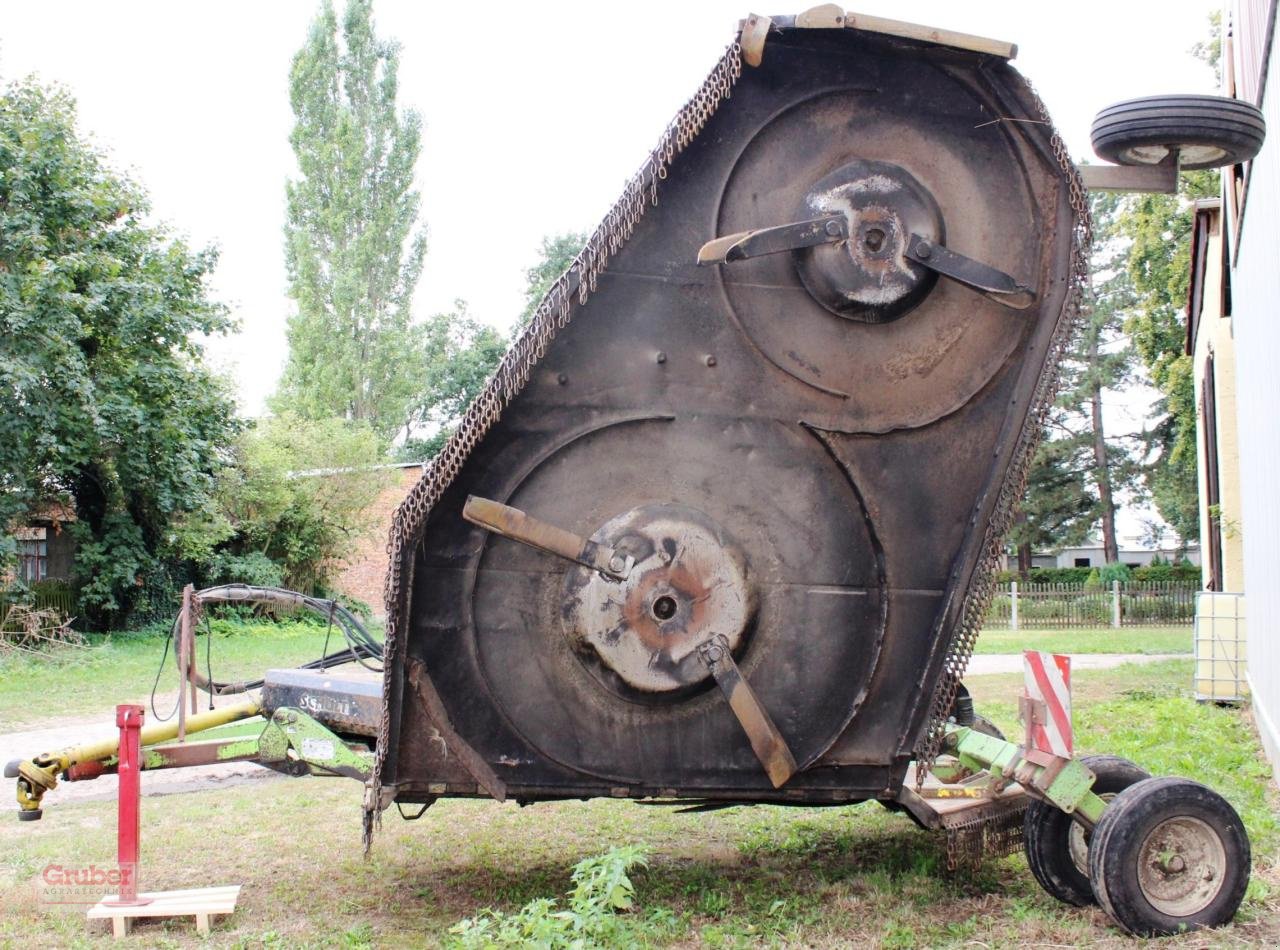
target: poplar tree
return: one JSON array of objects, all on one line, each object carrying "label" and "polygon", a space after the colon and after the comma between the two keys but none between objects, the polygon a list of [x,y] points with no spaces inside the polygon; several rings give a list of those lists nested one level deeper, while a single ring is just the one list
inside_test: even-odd
[{"label": "poplar tree", "polygon": [[376,37],[370,0],[349,0],[340,23],[330,1],[325,1],[292,65],[290,95],[296,122],[290,138],[300,174],[286,185],[285,245],[289,292],[297,307],[288,324],[289,359],[272,408],[313,419],[339,417],[368,424],[386,444],[402,432],[421,388],[414,368],[423,365],[426,331],[412,321],[411,304],[426,249],[425,231],[418,223],[420,196],[413,183],[421,145],[421,120],[416,112],[397,108],[399,49],[396,43]]}]

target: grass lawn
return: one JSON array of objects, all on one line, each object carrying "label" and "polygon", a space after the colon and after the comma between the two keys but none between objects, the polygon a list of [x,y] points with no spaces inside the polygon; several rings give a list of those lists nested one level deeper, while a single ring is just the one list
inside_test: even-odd
[{"label": "grass lawn", "polygon": [[[0,657],[0,731],[13,731],[54,724],[60,719],[100,714],[113,723],[116,703],[147,701],[164,651],[167,637],[127,634],[89,635],[89,648],[61,650],[54,658],[36,658],[24,653]],[[290,667],[319,657],[324,647],[325,627],[307,623],[214,623],[210,657],[215,680],[258,679],[268,667]],[[170,648],[157,693],[166,696],[177,692],[177,675],[174,654]],[[200,671],[205,672],[206,634],[202,624],[197,640]],[[343,646],[341,634],[335,628],[328,651],[334,652]]]},{"label": "grass lawn", "polygon": [[[293,779],[147,800],[143,807],[143,886],[156,889],[243,883],[239,912],[215,923],[209,946],[434,946],[448,940],[448,927],[489,907],[510,912],[537,898],[563,897],[574,863],[619,845],[640,844],[650,848],[649,867],[633,871],[635,909],[619,919],[617,945],[678,946],[1004,947],[1008,946],[1133,947],[1098,910],[1062,906],[1039,890],[1020,855],[987,861],[979,871],[946,872],[943,841],[873,803],[831,809],[760,807],[691,814],[611,800],[535,805],[452,800],[439,802],[414,824],[387,812],[369,861],[360,855],[360,785],[346,780]],[[1241,812],[1252,836],[1255,865],[1247,902],[1233,927],[1158,946],[1280,946],[1280,810],[1245,711],[1198,705],[1188,694],[1192,662],[1179,660],[1074,675],[1079,748],[1128,755],[1157,773],[1178,773],[1206,782],[1225,794]],[[114,858],[114,810],[111,802],[58,805],[55,791],[39,824],[0,821],[0,943],[66,945],[110,940],[101,924],[91,931],[80,913],[43,911],[37,904],[36,878],[47,863],[110,865]],[[1012,732],[1019,676],[975,677],[969,682],[979,708]],[[138,925],[138,945],[194,946],[201,943],[188,921]]]},{"label": "grass lawn", "polygon": [[975,654],[997,654],[1018,653],[1025,649],[1034,649],[1052,652],[1082,654],[1155,654],[1192,653],[1193,633],[1191,626],[1178,627],[1136,627],[1060,630],[1016,630],[992,629],[984,630],[977,641]]}]

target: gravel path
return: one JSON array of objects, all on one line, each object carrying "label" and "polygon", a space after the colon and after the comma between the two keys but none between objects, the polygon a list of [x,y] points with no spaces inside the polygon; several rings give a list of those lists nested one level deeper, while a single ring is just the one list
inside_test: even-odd
[{"label": "gravel path", "polygon": [[[0,734],[0,763],[29,758],[40,753],[57,751],[66,747],[117,736],[113,712],[109,719],[101,716],[62,720],[52,727]],[[252,763],[235,762],[173,770],[145,771],[140,775],[143,796],[156,796],[224,787],[284,777],[275,772]],[[62,782],[45,796],[45,809],[56,808],[62,803],[76,801],[115,800],[118,781],[116,775],[104,775],[90,781]],[[4,779],[2,787],[6,809],[12,806],[12,779]]]}]

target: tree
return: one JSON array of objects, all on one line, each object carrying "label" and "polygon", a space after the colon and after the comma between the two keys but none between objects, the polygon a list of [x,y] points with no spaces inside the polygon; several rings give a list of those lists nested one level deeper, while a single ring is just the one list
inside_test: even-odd
[{"label": "tree", "polygon": [[217,495],[232,535],[209,560],[211,574],[218,580],[252,580],[309,592],[321,592],[345,561],[356,542],[376,528],[373,504],[389,482],[387,471],[376,466],[382,455],[378,437],[367,424],[335,419],[310,421],[286,414],[261,421],[242,435],[234,449],[234,464],[223,470]]},{"label": "tree", "polygon": [[1158,511],[1184,542],[1199,538],[1196,426],[1196,405],[1192,360],[1185,352],[1184,310],[1188,292],[1190,261],[1190,237],[1194,217],[1192,204],[1195,199],[1219,194],[1218,173],[1206,171],[1181,174],[1178,195],[1144,194],[1130,198],[1118,220],[1118,229],[1130,242],[1126,263],[1136,294],[1134,311],[1126,326],[1160,397],[1156,404],[1157,422],[1146,435],[1148,462],[1144,477]]},{"label": "tree", "polygon": [[585,232],[566,232],[558,235],[544,237],[541,244],[538,263],[526,270],[525,307],[520,316],[516,332],[528,325],[541,301],[554,283],[570,266],[584,247],[588,237]]},{"label": "tree", "polygon": [[1009,539],[1018,554],[1018,570],[1025,581],[1031,569],[1034,551],[1082,543],[1096,521],[1097,513],[1094,500],[1088,491],[1085,470],[1079,463],[1079,439],[1047,437],[1039,446],[1028,471],[1026,492],[1016,512]]},{"label": "tree", "polygon": [[289,357],[273,408],[311,419],[339,417],[367,423],[386,444],[399,433],[418,395],[425,330],[412,321],[411,304],[426,249],[425,231],[417,225],[420,198],[412,183],[421,145],[421,121],[416,112],[397,110],[399,46],[375,36],[369,0],[349,0],[340,28],[332,4],[326,0],[292,66],[290,96],[296,123],[290,139],[301,175],[287,184],[286,259],[290,294],[298,307],[288,323]]},{"label": "tree", "polygon": [[435,315],[425,326],[425,362],[421,371],[422,390],[417,400],[411,407],[404,428],[411,434],[397,449],[396,456],[405,461],[426,461],[438,452],[469,405],[479,394],[506,352],[508,343],[498,331],[470,317],[466,301],[458,299],[453,311]]},{"label": "tree", "polygon": [[1117,236],[1116,221],[1122,205],[1115,195],[1096,193],[1090,197],[1094,226],[1094,244],[1091,250],[1089,286],[1085,289],[1079,330],[1062,361],[1060,393],[1048,417],[1045,436],[1028,475],[1027,488],[1010,539],[1018,546],[1020,570],[1028,571],[1033,547],[1050,548],[1079,543],[1100,523],[1106,561],[1111,564],[1120,558],[1115,521],[1120,493],[1137,485],[1138,466],[1128,445],[1129,438],[1106,433],[1104,410],[1105,393],[1123,389],[1132,381],[1135,353],[1124,332],[1126,317],[1134,299],[1123,243]]},{"label": "tree", "polygon": [[[1190,275],[1190,241],[1194,218],[1194,200],[1220,195],[1219,173],[1207,170],[1181,173],[1177,195],[1147,194],[1129,197],[1118,216],[1116,230],[1130,242],[1126,264],[1135,291],[1134,312],[1125,325],[1154,385],[1161,395],[1155,406],[1157,420],[1144,439],[1148,462],[1143,476],[1161,517],[1175,530],[1184,543],[1199,540],[1199,514],[1197,464],[1197,410],[1192,359],[1185,351],[1186,332],[1184,323]],[[1220,82],[1221,30],[1220,13],[1210,13],[1210,40],[1196,44],[1191,51],[1214,71],[1215,79]]]},{"label": "tree", "polygon": [[208,548],[224,529],[213,502],[214,474],[225,462],[238,425],[225,385],[204,366],[199,336],[223,333],[231,326],[224,308],[210,300],[205,282],[217,259],[212,249],[195,253],[161,227],[145,223],[149,210],[143,189],[108,168],[105,158],[78,137],[72,99],[28,80],[9,84],[0,97],[0,441],[0,534],[7,534],[22,517],[51,498],[71,498],[76,509],[77,569],[81,608],[97,626],[123,623],[139,595],[144,578],[164,563]]},{"label": "tree", "polygon": [[[508,343],[499,333],[471,318],[465,300],[456,300],[453,312],[436,315],[425,327],[424,388],[406,420],[405,429],[410,435],[397,449],[396,456],[405,461],[429,460],[440,450],[469,404],[477,396],[505,353]],[[525,306],[512,333],[515,337],[527,326],[544,296],[557,279],[567,270],[586,243],[586,235],[578,231],[543,237],[537,263],[526,270]]]},{"label": "tree", "polygon": [[1079,424],[1061,423],[1087,455],[1088,472],[1095,499],[1095,521],[1101,525],[1105,562],[1114,564],[1120,559],[1116,528],[1117,496],[1121,489],[1136,484],[1137,466],[1121,439],[1107,437],[1103,408],[1104,392],[1121,390],[1133,380],[1134,349],[1125,334],[1125,316],[1135,300],[1131,280],[1125,265],[1124,250],[1117,233],[1117,219],[1122,206],[1119,196],[1099,191],[1090,195],[1095,238],[1090,259],[1090,281],[1085,293],[1081,328],[1062,369],[1067,383],[1057,405]]}]

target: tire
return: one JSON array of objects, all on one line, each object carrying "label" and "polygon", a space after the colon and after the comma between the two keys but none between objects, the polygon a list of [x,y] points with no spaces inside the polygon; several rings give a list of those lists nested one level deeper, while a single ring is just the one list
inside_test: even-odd
[{"label": "tire", "polygon": [[1149,97],[1124,101],[1107,107],[1098,113],[1093,122],[1091,136],[1094,151],[1101,158],[1122,165],[1157,165],[1177,151],[1181,169],[1193,170],[1237,164],[1253,158],[1261,148],[1266,133],[1265,122],[1260,111],[1249,103],[1231,98],[1197,95]]},{"label": "tire", "polygon": [[[1024,852],[1033,875],[1044,890],[1059,901],[1076,906],[1088,906],[1096,903],[1089,875],[1088,855],[1091,836],[1080,824],[1052,804],[1033,799],[1028,806],[1024,821]],[[1127,788],[1150,777],[1148,772],[1125,758],[1107,755],[1094,755],[1079,759],[1097,776],[1092,791],[1108,801]]]},{"label": "tire", "polygon": [[1232,919],[1244,896],[1250,873],[1251,850],[1247,834],[1236,811],[1219,794],[1201,784],[1182,778],[1150,778],[1128,787],[1111,802],[1095,830],[1089,853],[1090,878],[1099,904],[1126,932],[1140,936],[1160,936],[1223,925]]},{"label": "tire", "polygon": [[971,727],[974,731],[1003,740],[1007,737],[997,725],[982,714],[975,714]]}]

